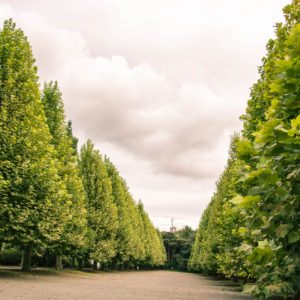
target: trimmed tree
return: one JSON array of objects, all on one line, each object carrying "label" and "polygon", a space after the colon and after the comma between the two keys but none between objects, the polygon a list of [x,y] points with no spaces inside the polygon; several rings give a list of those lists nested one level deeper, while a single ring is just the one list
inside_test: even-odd
[{"label": "trimmed tree", "polygon": [[113,201],[112,192],[112,186],[103,161],[99,151],[94,149],[94,146],[91,140],[88,140],[86,144],[82,146],[80,154],[80,169],[84,187],[87,198],[87,212],[88,234],[88,252],[89,256],[94,262],[94,268],[97,269],[97,261],[102,265],[107,262],[116,255],[116,251],[117,245],[116,236],[118,225],[117,207]]},{"label": "trimmed tree", "polygon": [[55,147],[58,162],[57,167],[59,172],[59,176],[66,186],[69,198],[64,209],[68,210],[68,215],[61,238],[58,242],[54,243],[50,249],[57,255],[56,264],[56,269],[62,269],[62,255],[67,255],[77,256],[84,252],[86,245],[86,234],[87,230],[86,211],[86,199],[81,177],[79,173],[78,158],[76,152],[77,142],[72,133],[71,123],[65,124],[65,115],[61,92],[60,91],[57,82],[45,83],[42,96],[42,99],[49,129],[52,136],[51,144]]},{"label": "trimmed tree", "polygon": [[29,270],[31,264],[30,259],[32,251],[43,249],[51,242],[58,241],[61,236],[63,225],[68,213],[64,209],[64,204],[69,198],[64,184],[58,175],[55,149],[51,144],[51,136],[47,126],[39,90],[37,71],[29,42],[21,30],[16,28],[12,20],[7,20],[0,32],[0,235],[1,239],[22,248],[24,252],[23,263],[23,270]]}]

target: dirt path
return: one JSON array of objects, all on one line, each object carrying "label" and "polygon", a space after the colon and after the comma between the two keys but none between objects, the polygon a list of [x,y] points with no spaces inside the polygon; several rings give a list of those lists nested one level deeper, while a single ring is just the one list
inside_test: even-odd
[{"label": "dirt path", "polygon": [[121,299],[128,300],[156,299],[163,300],[196,300],[251,299],[251,298],[240,294],[239,289],[230,282],[224,281],[215,281],[207,277],[195,274],[165,271],[150,271],[128,272],[106,273],[89,273],[72,271],[59,273],[43,271],[36,271],[28,275],[24,275],[14,272],[8,272],[0,271],[0,300],[16,300],[20,299],[25,300],[77,300],[81,299],[96,300],[117,300]]}]

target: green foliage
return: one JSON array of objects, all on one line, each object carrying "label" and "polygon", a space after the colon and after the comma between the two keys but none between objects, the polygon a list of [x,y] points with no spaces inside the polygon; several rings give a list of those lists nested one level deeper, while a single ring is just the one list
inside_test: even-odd
[{"label": "green foliage", "polygon": [[20,250],[13,248],[9,248],[11,249],[5,249],[0,252],[0,265],[18,265],[21,263],[22,255]]},{"label": "green foliage", "polygon": [[134,227],[134,220],[131,212],[134,211],[134,204],[130,196],[125,183],[119,174],[115,167],[108,158],[105,158],[105,165],[110,179],[112,184],[112,190],[113,200],[118,209],[117,210],[119,225],[117,229],[116,236],[117,242],[117,253],[113,260],[114,265],[118,268],[127,264],[130,260],[135,259],[137,260],[144,257],[144,249],[141,243],[140,237],[136,231],[136,227]]},{"label": "green foliage", "polygon": [[142,236],[143,242],[145,246],[145,261],[142,263],[147,266],[160,266],[164,265],[166,258],[165,250],[161,242],[161,238],[151,222],[147,214],[144,209],[142,202],[139,202],[138,205],[139,212],[142,220],[143,228]]},{"label": "green foliage", "polygon": [[[141,206],[137,206],[131,195],[125,182],[119,175],[117,169],[107,160],[103,161],[99,151],[95,150],[92,142],[88,141],[81,149],[79,161],[77,150],[78,139],[73,136],[71,120],[66,124],[62,96],[56,82],[46,83],[41,96],[39,89],[37,70],[30,46],[22,31],[16,27],[12,20],[7,20],[0,32],[0,245],[8,244],[23,250],[23,270],[30,270],[31,256],[35,254],[34,261],[45,265],[52,264],[55,253],[58,266],[63,261],[73,265],[76,257],[79,269],[84,261],[93,260],[109,267],[126,268],[137,266],[153,267],[164,264],[165,257],[160,234],[154,228],[147,214]],[[13,250],[3,250],[0,259],[2,263],[15,263],[20,253]]]},{"label": "green foliage", "polygon": [[240,138],[236,135],[232,138],[227,165],[217,184],[217,192],[212,196],[212,201],[204,212],[197,231],[194,245],[189,264],[189,269],[206,273],[222,273],[228,276],[240,276],[248,271],[244,267],[241,259],[233,249],[240,244],[244,231],[244,223],[240,216],[240,212],[235,208],[236,202],[241,202],[241,198],[235,194],[240,188],[240,183],[238,179],[238,171],[241,166],[239,161],[236,156],[237,148],[240,148]]},{"label": "green foliage", "polygon": [[78,138],[77,138],[73,135],[72,122],[70,119],[67,124],[67,127],[66,128],[68,137],[71,139],[73,151],[74,151],[74,155],[78,155]]},{"label": "green foliage", "polygon": [[51,143],[51,136],[47,126],[39,91],[37,70],[29,43],[21,30],[16,28],[15,24],[9,19],[0,32],[0,101],[1,105],[0,110],[0,239],[26,249],[33,248],[43,248],[51,241],[56,241],[60,239],[64,222],[68,214],[63,210],[63,204],[68,198],[65,185],[58,177],[57,163],[55,150]]},{"label": "green foliage", "polygon": [[82,146],[80,154],[80,168],[83,184],[87,199],[87,209],[88,237],[88,250],[90,258],[101,263],[105,263],[106,262],[116,255],[116,246],[117,248],[116,235],[118,226],[117,207],[113,201],[112,192],[112,187],[111,182],[108,176],[107,171],[99,151],[95,150],[92,142],[89,139],[86,144]]},{"label": "green foliage", "polygon": [[244,122],[243,136],[235,142],[234,159],[230,156],[228,164],[217,186],[217,190],[210,204],[202,216],[189,264],[190,268],[198,271],[220,273],[230,277],[254,278],[255,284],[245,286],[245,290],[260,300],[275,296],[288,297],[299,295],[300,291],[300,221],[299,217],[300,147],[300,79],[300,1],[296,0],[284,9],[286,24],[276,24],[276,39],[269,41],[267,48],[268,54],[263,60],[263,65],[259,70],[261,76],[257,84],[253,86],[246,113],[242,118]]},{"label": "green foliage", "polygon": [[185,226],[183,229],[179,230],[174,233],[168,232],[162,232],[163,241],[167,255],[167,267],[171,269],[181,270],[182,271],[186,271],[188,267],[188,260],[190,256],[193,242],[195,238],[195,231],[190,228],[189,226]]},{"label": "green foliage", "polygon": [[64,107],[61,94],[59,90],[57,82],[51,82],[44,85],[42,100],[47,122],[52,138],[51,144],[55,147],[58,162],[57,167],[59,176],[66,186],[68,194],[68,200],[64,205],[64,209],[68,214],[60,240],[52,245],[52,250],[57,254],[71,254],[75,255],[84,252],[86,245],[86,234],[87,230],[86,211],[86,200],[82,180],[79,173],[77,152],[74,150],[76,138],[73,137],[72,132],[71,123],[65,124],[65,118]]},{"label": "green foliage", "polygon": [[126,182],[122,178],[116,168],[106,156],[105,161],[105,165],[113,187],[112,191],[114,202],[117,206],[118,220],[120,221],[117,231],[117,251],[116,255],[113,259],[113,264],[115,268],[127,268],[135,266],[144,267],[151,267],[163,265],[165,261],[165,254],[160,235],[153,226],[141,203],[137,206],[129,192]]},{"label": "green foliage", "polygon": [[[255,138],[253,145],[258,152],[254,162],[254,171],[260,172],[258,176],[248,179],[246,192],[259,199],[253,207],[240,207],[247,212],[247,225],[250,230],[258,232],[253,240],[247,259],[251,264],[251,275],[257,279],[257,285],[253,291],[255,295],[268,297],[276,294],[288,296],[299,292],[300,267],[299,262],[300,245],[299,210],[299,184],[300,154],[299,150],[300,136],[298,124],[300,112],[300,104],[299,100],[300,90],[299,72],[300,68],[300,24],[295,24],[288,34],[283,49],[285,54],[283,59],[277,60],[273,70],[274,78],[270,84],[270,96],[273,100],[266,113],[267,119],[254,134]],[[256,222],[251,221],[256,216]]]}]

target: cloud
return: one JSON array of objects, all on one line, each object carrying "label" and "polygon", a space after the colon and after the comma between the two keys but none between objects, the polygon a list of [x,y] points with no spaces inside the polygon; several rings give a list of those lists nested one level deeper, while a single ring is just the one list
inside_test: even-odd
[{"label": "cloud", "polygon": [[[178,87],[173,84],[147,64],[143,64],[130,68],[123,57],[113,57],[109,59],[101,57],[91,58],[82,56],[62,71],[62,84],[68,110],[72,119],[81,124],[90,137],[98,141],[107,142],[130,151],[136,155],[150,161],[155,171],[181,176],[207,176],[216,175],[211,168],[202,168],[207,162],[206,151],[212,152],[226,130],[233,129],[237,122],[232,121],[230,112],[234,109],[232,104],[218,98],[213,92],[203,85],[189,84],[184,84]],[[76,74],[80,70],[80,77]]]},{"label": "cloud", "polygon": [[0,0],[0,21],[12,16],[28,36],[37,60],[41,80],[58,80],[63,94],[67,115],[73,122],[75,132],[82,142],[87,138],[92,138],[101,151],[109,155],[127,180],[135,196],[143,199],[151,215],[161,219],[169,213],[185,220],[200,215],[213,192],[214,184],[225,165],[230,134],[240,129],[241,124],[238,118],[244,111],[250,87],[257,77],[257,68],[267,40],[272,34],[274,21],[281,20],[281,9],[289,0],[266,0],[256,1],[220,0],[202,1],[188,0],[184,2],[178,0],[154,1],[117,1],[95,0],[84,1],[54,0],[46,4],[37,0],[20,1],[14,0]]},{"label": "cloud", "polygon": [[[179,85],[154,69],[151,65],[144,63],[131,67],[123,56],[113,56],[109,58],[98,56],[92,56],[85,47],[85,41],[79,33],[57,28],[39,16],[32,13],[22,13],[19,19],[26,31],[30,32],[30,38],[36,53],[38,63],[41,67],[42,78],[50,79],[53,75],[58,77],[64,96],[66,108],[68,115],[76,124],[80,124],[80,130],[97,142],[107,142],[130,151],[136,155],[150,161],[153,171],[180,176],[197,177],[216,176],[219,170],[208,165],[207,156],[218,143],[220,138],[228,128],[233,128],[230,111],[234,110],[234,102],[228,103],[213,93],[209,88],[202,84],[183,83]],[[216,119],[212,123],[212,115]]]},{"label": "cloud", "polygon": [[15,15],[14,11],[9,4],[5,3],[0,3],[0,21],[10,18],[14,17]]}]

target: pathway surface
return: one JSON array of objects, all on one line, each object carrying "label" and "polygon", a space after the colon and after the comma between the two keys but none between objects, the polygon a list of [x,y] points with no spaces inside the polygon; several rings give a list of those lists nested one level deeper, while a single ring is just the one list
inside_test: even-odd
[{"label": "pathway surface", "polygon": [[166,271],[149,271],[127,272],[97,273],[92,273],[71,271],[63,272],[37,271],[24,275],[21,273],[1,270],[0,273],[0,299],[3,300],[70,300],[80,300],[84,299],[93,300],[151,300],[199,300],[252,299],[249,297],[241,294],[239,288],[235,285],[228,281],[217,281],[210,278],[196,274]]}]

